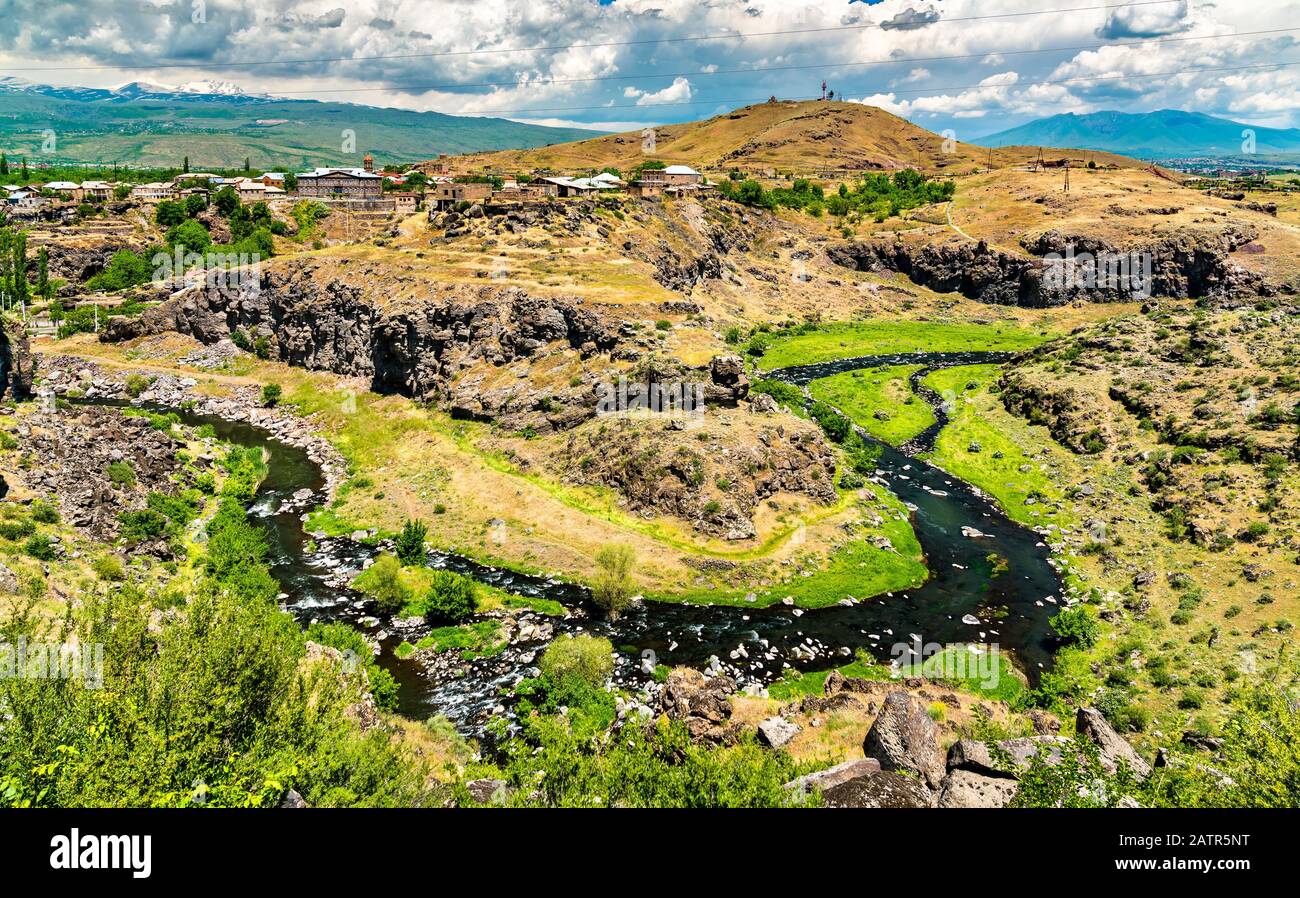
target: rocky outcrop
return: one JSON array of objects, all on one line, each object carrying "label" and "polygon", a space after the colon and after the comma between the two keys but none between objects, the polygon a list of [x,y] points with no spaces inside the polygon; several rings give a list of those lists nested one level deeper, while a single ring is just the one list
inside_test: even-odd
[{"label": "rocky outcrop", "polygon": [[[637,513],[668,514],[690,521],[697,530],[733,540],[752,538],[756,532],[752,518],[760,502],[782,492],[804,495],[823,505],[835,502],[835,454],[819,430],[811,426],[790,427],[760,423],[746,433],[736,424],[714,428],[710,415],[708,431],[672,421],[654,427],[620,418],[574,431],[554,457],[554,467],[565,470],[573,482],[611,487],[625,497],[629,508]],[[725,491],[716,485],[725,482]]]},{"label": "rocky outcrop", "polygon": [[[1148,295],[1178,297],[1243,297],[1271,291],[1260,276],[1230,262],[1227,255],[1255,239],[1254,228],[1234,225],[1214,232],[1189,231],[1142,246],[1114,247],[1089,235],[1063,234],[1054,230],[1021,240],[1028,257],[990,248],[984,241],[913,244],[900,239],[851,242],[830,248],[826,253],[834,263],[860,271],[895,271],[906,275],[914,282],[939,292],[955,292],[984,303],[1033,307],[1061,306],[1076,301],[1099,302],[1126,301]],[[1114,279],[1090,282],[1077,275],[1072,278],[1052,277],[1063,270],[1049,257],[1127,255],[1134,253],[1150,256],[1150,280]]]},{"label": "rocky outcrop", "polygon": [[22,324],[7,319],[0,328],[0,398],[23,399],[31,395],[36,363],[31,351],[27,334]]},{"label": "rocky outcrop", "polygon": [[[567,426],[596,412],[591,388],[543,396],[519,387],[486,392],[473,383],[457,385],[458,376],[481,361],[496,366],[531,358],[547,347],[570,348],[585,356],[614,349],[621,342],[617,325],[573,297],[539,298],[517,288],[489,287],[430,294],[421,299],[386,304],[371,297],[373,292],[337,278],[317,278],[311,263],[262,272],[260,279],[236,289],[194,288],[135,318],[113,318],[100,339],[113,342],[174,330],[212,345],[233,335],[252,344],[260,338],[271,357],[291,365],[369,379],[375,392],[403,394],[419,400],[447,402],[454,414],[501,421],[508,426],[531,424],[542,429]],[[576,416],[571,406],[580,405],[584,411]]]},{"label": "rocky outcrop", "polygon": [[[175,454],[184,445],[151,425],[147,419],[99,407],[33,414],[16,429],[21,448],[42,461],[40,465],[25,473],[27,487],[58,502],[64,520],[98,539],[110,540],[118,536],[121,512],[144,508],[149,492],[175,493],[178,487],[172,476],[181,468]],[[165,541],[137,546],[135,550],[163,557],[171,557]],[[130,466],[130,477],[110,476],[110,465],[118,466],[113,471],[123,472],[122,464]],[[195,458],[195,465],[203,466],[208,462]]]},{"label": "rocky outcrop", "polygon": [[712,744],[724,744],[734,742],[739,734],[738,726],[729,722],[733,711],[729,698],[736,690],[735,681],[724,675],[709,677],[697,670],[683,667],[675,669],[670,673],[659,696],[661,710],[670,720],[683,721],[692,740]]},{"label": "rocky outcrop", "polygon": [[1102,766],[1108,773],[1114,774],[1122,764],[1138,779],[1144,779],[1150,775],[1152,768],[1123,737],[1119,735],[1107,721],[1100,711],[1094,708],[1080,708],[1077,713],[1076,728],[1080,734],[1092,740],[1099,748],[1099,759]]}]

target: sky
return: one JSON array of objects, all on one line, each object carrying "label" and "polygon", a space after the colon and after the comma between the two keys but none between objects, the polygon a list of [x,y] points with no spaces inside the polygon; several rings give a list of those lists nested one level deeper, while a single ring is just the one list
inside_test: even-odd
[{"label": "sky", "polygon": [[110,87],[138,80],[169,87],[199,81],[229,82],[248,92],[617,130],[705,118],[767,97],[808,98],[820,95],[823,78],[839,98],[880,106],[935,131],[952,130],[959,139],[974,139],[1033,119],[1069,111],[1187,109],[1273,127],[1300,127],[1300,0],[1169,0],[1121,5],[1123,0],[551,0],[137,0],[0,0],[0,73],[44,84]]}]

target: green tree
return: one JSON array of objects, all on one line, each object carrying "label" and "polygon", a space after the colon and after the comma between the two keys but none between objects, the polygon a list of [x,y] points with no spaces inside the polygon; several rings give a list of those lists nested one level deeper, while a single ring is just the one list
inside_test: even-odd
[{"label": "green tree", "polygon": [[224,185],[213,195],[212,204],[223,217],[229,218],[241,205],[238,194],[231,185]]},{"label": "green tree", "polygon": [[425,541],[427,534],[427,526],[420,520],[407,520],[395,541],[395,553],[404,565],[423,564],[426,556]]},{"label": "green tree", "polygon": [[391,614],[399,611],[412,599],[412,591],[402,579],[402,567],[397,558],[390,554],[383,554],[357,578],[357,586],[375,600],[380,612]]},{"label": "green tree", "polygon": [[1085,648],[1095,645],[1101,634],[1101,626],[1094,612],[1084,604],[1061,610],[1050,622],[1053,629],[1066,644],[1075,644]]},{"label": "green tree", "polygon": [[626,544],[610,544],[602,547],[596,554],[595,559],[598,570],[592,586],[592,600],[613,620],[629,605],[635,586],[631,573],[635,560],[634,549]]},{"label": "green tree", "polygon": [[434,622],[460,622],[477,610],[478,604],[477,587],[475,581],[468,577],[447,570],[437,570],[432,573],[430,585],[425,598],[425,612],[428,619]]}]

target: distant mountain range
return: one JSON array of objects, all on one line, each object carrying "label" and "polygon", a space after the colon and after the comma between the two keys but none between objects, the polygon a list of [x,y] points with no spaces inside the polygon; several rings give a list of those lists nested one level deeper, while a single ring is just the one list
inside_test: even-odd
[{"label": "distant mountain range", "polygon": [[[171,87],[135,81],[114,89],[48,86],[0,76],[0,148],[11,157],[54,162],[94,162],[177,167],[187,155],[193,168],[241,166],[247,156],[255,168],[292,168],[328,164],[359,164],[364,153],[372,153],[377,163],[417,161],[444,154],[535,147],[587,138],[598,132],[583,129],[542,127],[498,118],[471,117],[311,100],[281,99],[245,91],[238,84],[222,81],[199,81]],[[54,138],[52,151],[48,151],[50,132]]]},{"label": "distant mountain range", "polygon": [[1032,121],[1017,127],[976,139],[977,144],[994,147],[1020,145],[1103,150],[1148,159],[1205,156],[1241,156],[1249,154],[1243,147],[1243,130],[1254,131],[1255,153],[1265,155],[1300,154],[1300,129],[1273,129],[1197,113],[1178,110],[1160,110],[1147,113],[1126,113],[1107,111],[1081,115],[1066,113]]}]

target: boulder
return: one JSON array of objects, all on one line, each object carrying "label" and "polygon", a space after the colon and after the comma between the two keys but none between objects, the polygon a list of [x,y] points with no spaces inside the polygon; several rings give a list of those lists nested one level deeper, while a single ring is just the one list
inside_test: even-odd
[{"label": "boulder", "polygon": [[944,808],[998,808],[1006,806],[1016,793],[1018,786],[1016,779],[999,776],[988,776],[969,770],[954,770],[944,779],[936,806]]},{"label": "boulder", "polygon": [[[1059,736],[1039,736],[1006,740],[996,743],[999,752],[992,751],[987,743],[974,740],[962,739],[952,745],[948,753],[946,764],[948,771],[963,770],[989,776],[1014,777],[1029,767],[1032,759],[1041,753],[1049,766],[1060,762],[1063,748],[1069,741]],[[1004,760],[994,755],[1005,755]]]},{"label": "boulder", "polygon": [[1076,730],[1096,743],[1100,751],[1100,760],[1103,767],[1107,772],[1113,774],[1118,768],[1119,762],[1124,762],[1132,773],[1140,780],[1150,775],[1151,767],[1126,740],[1117,733],[1105,719],[1101,712],[1094,708],[1079,708],[1076,719]]},{"label": "boulder", "polygon": [[0,593],[16,593],[19,588],[19,583],[15,574],[10,568],[2,563],[0,563]]},{"label": "boulder", "polygon": [[772,748],[780,748],[787,744],[801,731],[801,727],[785,718],[776,716],[765,719],[757,725],[757,733],[759,741]]},{"label": "boulder", "polygon": [[863,758],[844,762],[827,769],[802,776],[786,784],[786,788],[806,793],[814,788],[825,791],[856,779],[874,776],[882,771],[877,760],[870,758]]},{"label": "boulder", "polygon": [[886,771],[907,771],[918,775],[924,783],[936,789],[945,774],[944,761],[938,742],[939,731],[923,706],[906,692],[897,690],[888,694],[864,742],[864,754],[880,761],[882,769]]},{"label": "boulder", "polygon": [[482,778],[466,782],[466,787],[472,799],[479,804],[500,804],[508,797],[510,791],[504,780],[492,778]]},{"label": "boulder", "polygon": [[280,808],[289,808],[298,809],[309,808],[310,806],[300,794],[295,790],[289,789],[278,806]]},{"label": "boulder", "polygon": [[931,793],[916,778],[889,771],[882,771],[873,775],[857,777],[823,790],[823,799],[826,806],[836,808],[923,808],[931,806]]}]

